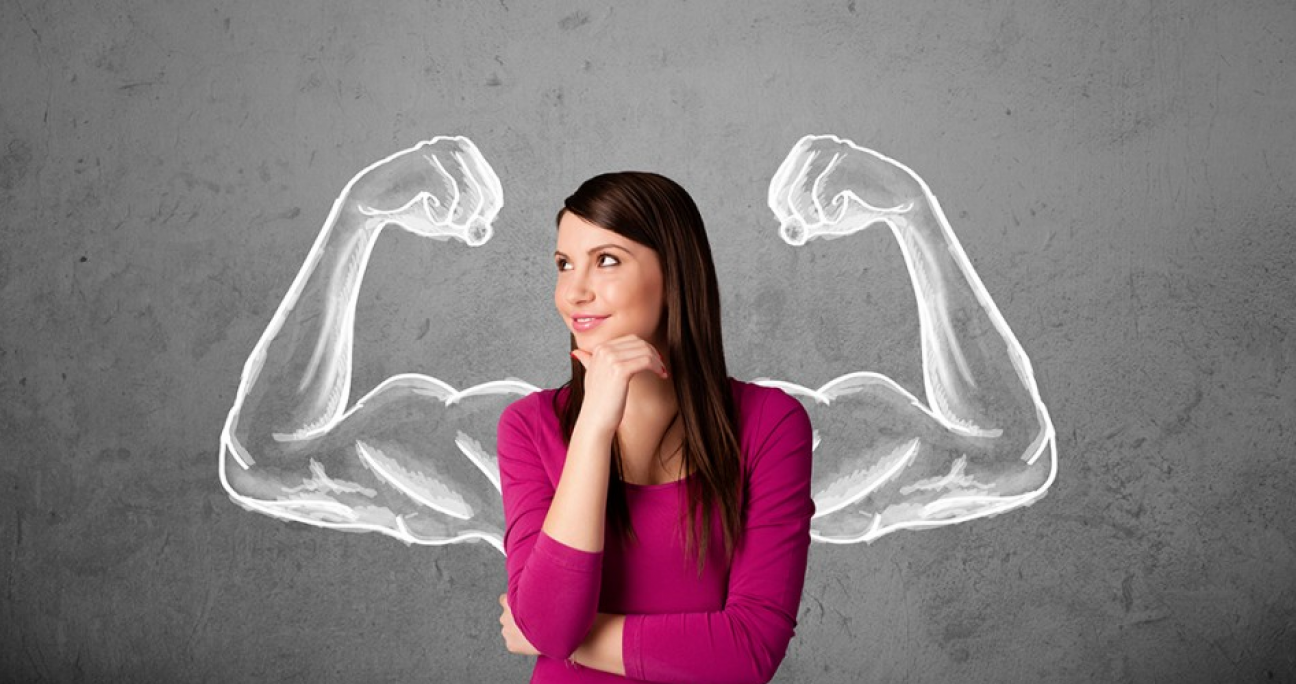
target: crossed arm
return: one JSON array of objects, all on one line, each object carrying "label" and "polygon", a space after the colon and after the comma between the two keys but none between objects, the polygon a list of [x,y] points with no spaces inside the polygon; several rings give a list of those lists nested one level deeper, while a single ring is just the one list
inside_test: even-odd
[{"label": "crossed arm", "polygon": [[815,510],[810,494],[812,432],[807,411],[795,400],[779,390],[763,390],[765,405],[753,417],[760,433],[747,460],[749,494],[743,537],[734,552],[724,609],[713,611],[621,615],[597,612],[603,552],[583,551],[558,542],[540,530],[553,491],[521,411],[513,405],[501,416],[498,445],[507,529],[505,539],[509,580],[508,603],[518,628],[538,651],[549,658],[570,659],[581,665],[642,680],[662,682],[765,682],[772,678],[794,634],[807,563],[810,519]]}]

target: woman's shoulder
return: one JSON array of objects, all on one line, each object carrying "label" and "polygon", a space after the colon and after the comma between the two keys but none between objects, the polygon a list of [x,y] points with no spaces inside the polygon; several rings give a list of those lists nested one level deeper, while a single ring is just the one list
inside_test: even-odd
[{"label": "woman's shoulder", "polygon": [[533,391],[512,401],[500,413],[497,429],[497,438],[503,443],[518,445],[526,444],[547,463],[563,454],[561,432],[557,415],[551,406],[552,400],[561,388],[547,388]]},{"label": "woman's shoulder", "polygon": [[565,386],[556,388],[544,388],[533,391],[514,400],[503,408],[505,413],[512,412],[531,417],[537,411],[542,409],[552,411],[553,398],[559,391],[565,389]]},{"label": "woman's shoulder", "polygon": [[814,433],[808,412],[800,400],[776,384],[763,384],[756,382],[735,381],[735,410],[737,415],[740,441],[746,454],[756,458],[773,446],[788,440],[802,439]]},{"label": "woman's shoulder", "polygon": [[805,408],[799,400],[777,384],[765,384],[743,381],[730,378],[730,382],[734,392],[736,412],[742,417],[759,416],[765,419],[777,420],[797,412],[805,412]]},{"label": "woman's shoulder", "polygon": [[735,388],[743,394],[739,404],[740,441],[742,445],[745,468],[750,477],[759,471],[774,472],[789,468],[807,468],[811,459],[814,432],[807,409],[798,398],[777,384],[742,383]]},{"label": "woman's shoulder", "polygon": [[501,421],[520,421],[533,427],[546,426],[556,422],[558,413],[555,407],[555,396],[560,403],[564,401],[568,393],[568,385],[558,387],[539,389],[518,398],[505,406],[501,414]]}]

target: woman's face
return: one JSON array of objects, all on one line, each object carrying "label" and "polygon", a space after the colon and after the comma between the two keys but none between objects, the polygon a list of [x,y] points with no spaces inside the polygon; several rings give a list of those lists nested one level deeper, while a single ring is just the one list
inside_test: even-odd
[{"label": "woman's face", "polygon": [[[589,222],[570,212],[565,212],[559,222],[555,260],[557,275],[554,300],[557,309],[575,338],[578,348],[590,352],[601,342],[628,334],[635,334],[654,345],[662,356],[666,355],[663,276],[659,257],[653,249]],[[602,319],[586,322],[576,318],[590,316]]]}]

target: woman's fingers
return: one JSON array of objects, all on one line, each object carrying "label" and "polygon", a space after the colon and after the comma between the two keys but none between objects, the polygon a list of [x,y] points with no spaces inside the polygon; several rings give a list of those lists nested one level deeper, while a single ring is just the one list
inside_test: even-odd
[{"label": "woman's fingers", "polygon": [[637,350],[625,350],[615,353],[618,354],[607,361],[610,365],[620,371],[623,376],[628,378],[639,372],[648,371],[663,376],[667,373],[664,362],[656,352],[649,350],[635,349]]},{"label": "woman's fingers", "polygon": [[[627,374],[633,374],[646,368],[659,376],[666,377],[666,363],[657,352],[648,352],[648,354],[621,356],[608,361],[613,364],[628,363],[636,358],[647,359],[647,364],[642,368],[635,367],[627,368]],[[581,362],[586,372],[590,372],[590,365],[594,356],[587,351],[581,350],[573,350],[572,357]]]},{"label": "woman's fingers", "polygon": [[590,352],[580,350],[577,357],[585,368],[585,394],[587,400],[582,408],[581,416],[587,424],[602,430],[616,430],[624,418],[625,406],[630,379],[636,374],[642,372],[653,373],[664,379],[669,377],[664,361],[653,346],[636,335],[631,334],[602,342]]},{"label": "woman's fingers", "polygon": [[592,358],[601,358],[614,365],[621,364],[629,375],[646,369],[661,375],[667,375],[667,369],[659,351],[655,347],[636,335],[628,334],[602,343],[591,352],[577,351],[577,357],[588,371]]},{"label": "woman's fingers", "polygon": [[503,608],[499,620],[501,627],[501,635],[505,642],[506,649],[512,653],[524,655],[540,655],[537,649],[523,636],[513,620],[507,602],[506,594],[502,594],[499,598],[499,603]]}]

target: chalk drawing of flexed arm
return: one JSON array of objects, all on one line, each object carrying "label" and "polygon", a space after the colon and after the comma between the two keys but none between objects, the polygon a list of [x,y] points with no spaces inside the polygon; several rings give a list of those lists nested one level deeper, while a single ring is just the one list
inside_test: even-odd
[{"label": "chalk drawing of flexed arm", "polygon": [[[504,524],[494,438],[499,415],[509,403],[540,388],[512,377],[459,390],[424,374],[393,375],[349,407],[356,300],[371,251],[383,228],[392,225],[433,240],[479,246],[488,241],[503,200],[499,179],[469,139],[438,136],[362,169],[342,190],[301,269],[247,362],[221,437],[220,478],[232,499],[244,508],[279,518],[342,530],[383,532],[409,543],[436,544],[485,540],[502,553]],[[882,223],[898,240],[917,295],[926,402],[882,374],[850,372],[814,390],[786,381],[755,379],[807,400],[816,432],[813,539],[831,543],[869,542],[893,530],[947,525],[1028,505],[1043,495],[1057,474],[1053,427],[1038,393],[1029,361],[972,268],[931,191],[917,175],[898,162],[834,136],[806,136],[795,145],[771,181],[768,203],[780,221],[779,235],[790,245],[838,239]]]},{"label": "chalk drawing of flexed arm", "polygon": [[897,529],[935,527],[1000,513],[1038,500],[1052,483],[1057,470],[1054,430],[1035,383],[1031,364],[965,255],[933,193],[920,177],[903,164],[837,136],[823,135],[799,139],[776,172],[769,187],[769,206],[780,221],[779,234],[786,243],[799,247],[815,239],[836,240],[878,225],[887,225],[898,242],[910,274],[918,307],[925,400],[921,401],[885,375],[859,371],[840,376],[816,390],[777,380],[756,380],[807,399],[816,434],[813,497],[817,506],[811,533],[815,540],[832,543],[868,542]]},{"label": "chalk drawing of flexed arm", "polygon": [[[455,240],[473,248],[488,241],[503,199],[499,178],[470,140],[462,137],[436,137],[374,163],[355,176],[341,192],[295,280],[244,367],[236,398],[221,434],[220,480],[234,501],[248,509],[275,517],[343,530],[384,532],[410,543],[433,544],[486,540],[502,553],[504,522],[493,443],[495,426],[504,405],[539,388],[515,379],[491,382],[460,391],[430,376],[411,374],[392,376],[349,407],[355,306],[370,253],[383,228],[392,225],[440,242]],[[473,434],[491,436],[486,448]]]}]

